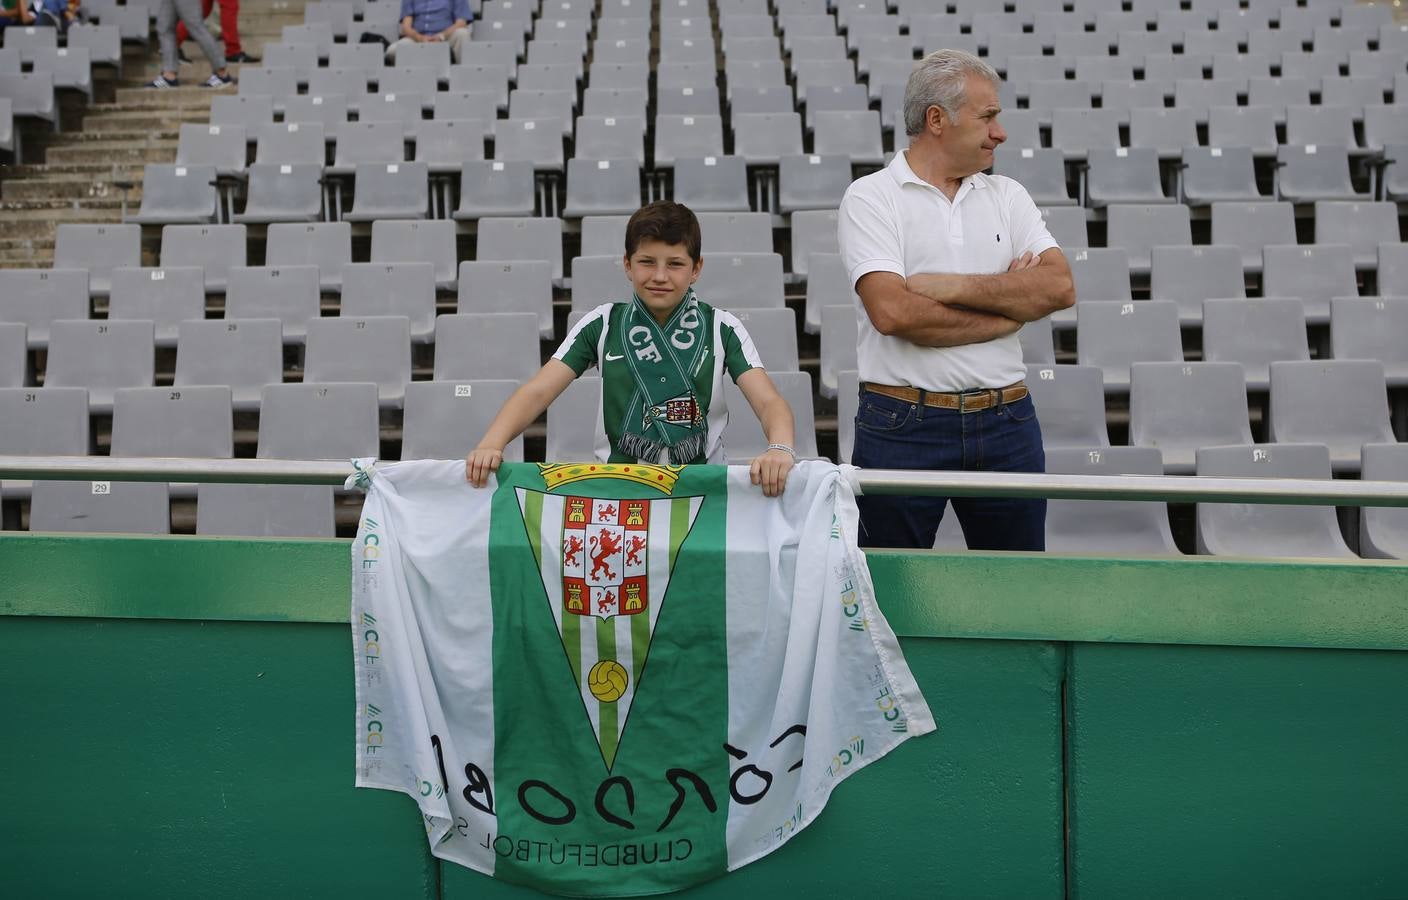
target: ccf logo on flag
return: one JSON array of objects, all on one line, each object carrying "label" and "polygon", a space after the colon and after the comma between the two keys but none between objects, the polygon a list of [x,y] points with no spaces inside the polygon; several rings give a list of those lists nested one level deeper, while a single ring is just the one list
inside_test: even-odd
[{"label": "ccf logo on flag", "polygon": [[[764,498],[743,469],[594,464],[502,466],[495,490],[469,488],[459,461],[359,465],[368,494],[353,554],[353,611],[357,688],[357,785],[405,792],[417,799],[434,855],[541,890],[585,896],[658,892],[682,888],[736,868],[779,847],[818,815],[835,785],[909,737],[933,730],[934,722],[878,607],[854,536],[858,518],[848,484],[834,465],[810,462],[797,466],[781,499]],[[377,655],[364,653],[368,628],[375,631]]]}]

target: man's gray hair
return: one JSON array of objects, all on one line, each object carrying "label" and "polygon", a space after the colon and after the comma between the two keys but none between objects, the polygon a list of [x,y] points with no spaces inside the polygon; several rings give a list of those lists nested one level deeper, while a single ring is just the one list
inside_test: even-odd
[{"label": "man's gray hair", "polygon": [[976,75],[987,78],[997,88],[1000,84],[1000,77],[994,68],[984,60],[964,51],[952,49],[941,49],[932,52],[916,63],[907,81],[903,104],[904,123],[907,136],[913,137],[923,132],[927,111],[932,106],[940,106],[951,119],[956,117],[965,100],[965,91],[968,75]]}]

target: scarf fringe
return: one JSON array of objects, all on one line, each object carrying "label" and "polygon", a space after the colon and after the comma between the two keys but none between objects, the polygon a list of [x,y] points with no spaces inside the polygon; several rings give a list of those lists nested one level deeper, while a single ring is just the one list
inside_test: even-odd
[{"label": "scarf fringe", "polygon": [[697,429],[676,444],[668,445],[639,434],[627,433],[622,435],[618,442],[620,450],[636,459],[651,463],[657,462],[662,451],[668,451],[669,464],[678,465],[688,464],[703,454],[708,430]]}]

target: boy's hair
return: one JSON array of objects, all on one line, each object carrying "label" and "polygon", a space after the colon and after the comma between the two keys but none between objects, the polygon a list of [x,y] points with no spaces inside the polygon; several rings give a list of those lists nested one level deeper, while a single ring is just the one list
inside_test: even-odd
[{"label": "boy's hair", "polygon": [[627,224],[625,234],[625,249],[627,258],[632,255],[644,239],[653,239],[668,244],[684,244],[691,260],[696,262],[700,259],[702,239],[699,223],[694,213],[685,205],[669,201],[655,201],[642,207],[633,214]]}]

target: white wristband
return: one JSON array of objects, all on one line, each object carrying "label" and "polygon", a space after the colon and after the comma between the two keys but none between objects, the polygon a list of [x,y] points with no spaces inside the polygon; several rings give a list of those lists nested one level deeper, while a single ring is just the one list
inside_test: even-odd
[{"label": "white wristband", "polygon": [[766,448],[768,451],[777,450],[787,453],[795,460],[796,458],[796,453],[793,448],[785,444],[775,443],[771,443]]}]

